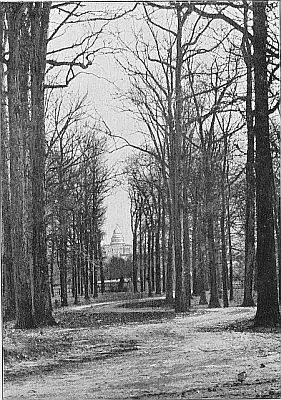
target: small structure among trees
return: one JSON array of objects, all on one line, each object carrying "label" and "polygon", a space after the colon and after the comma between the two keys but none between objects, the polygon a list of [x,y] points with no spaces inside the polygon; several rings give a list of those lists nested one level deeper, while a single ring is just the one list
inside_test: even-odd
[{"label": "small structure among trees", "polygon": [[110,244],[104,244],[102,247],[103,252],[105,259],[106,260],[104,261],[109,260],[113,257],[117,257],[125,260],[131,257],[132,253],[132,248],[131,244],[126,244],[124,238],[124,237],[120,228],[118,225],[116,225],[111,238]]},{"label": "small structure among trees", "polygon": [[130,284],[132,276],[132,244],[126,244],[120,227],[116,225],[111,238],[110,244],[105,244],[102,246],[103,254],[104,265],[105,287],[105,291],[107,286],[108,290],[116,291],[127,291],[132,289]]}]

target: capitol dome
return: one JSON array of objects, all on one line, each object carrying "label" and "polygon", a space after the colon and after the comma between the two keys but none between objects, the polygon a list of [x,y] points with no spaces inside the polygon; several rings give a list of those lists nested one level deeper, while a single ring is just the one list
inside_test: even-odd
[{"label": "capitol dome", "polygon": [[117,225],[112,235],[110,245],[121,245],[125,244],[124,237],[118,225]]}]

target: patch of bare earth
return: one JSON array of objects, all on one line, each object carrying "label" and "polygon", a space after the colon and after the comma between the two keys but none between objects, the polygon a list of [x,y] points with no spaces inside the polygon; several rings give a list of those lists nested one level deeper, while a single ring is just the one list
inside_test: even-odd
[{"label": "patch of bare earth", "polygon": [[[199,309],[187,314],[175,316],[171,308],[158,308],[144,302],[141,309],[133,303],[125,306],[118,302],[117,309],[110,305],[101,305],[56,313],[60,326],[27,332],[7,330],[4,342],[4,350],[6,354],[5,378],[6,382],[4,387],[5,399],[106,399],[145,399],[262,398],[280,398],[281,393],[280,380],[280,363],[281,337],[280,330],[253,330],[249,322],[256,312],[254,308]],[[247,373],[242,383],[237,380],[238,374],[243,371]],[[28,359],[22,358],[26,352]],[[84,328],[77,328],[79,323]]]}]

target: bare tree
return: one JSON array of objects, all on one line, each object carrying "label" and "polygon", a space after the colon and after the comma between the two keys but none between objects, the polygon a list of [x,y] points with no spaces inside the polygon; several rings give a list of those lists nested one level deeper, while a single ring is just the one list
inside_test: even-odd
[{"label": "bare tree", "polygon": [[15,281],[16,303],[16,327],[21,328],[32,328],[36,324],[31,292],[30,283],[29,257],[27,240],[28,236],[27,229],[27,209],[25,193],[26,181],[25,172],[26,158],[25,133],[22,125],[22,107],[20,95],[19,79],[20,67],[20,38],[21,24],[27,7],[21,3],[8,4],[6,9],[9,51],[8,70],[8,97],[9,119],[10,147],[10,180],[11,202],[12,244],[14,277]]},{"label": "bare tree", "polygon": [[49,281],[47,260],[46,237],[45,210],[45,115],[44,89],[47,47],[47,39],[49,23],[49,18],[51,2],[29,4],[31,52],[30,61],[31,97],[31,119],[30,123],[31,127],[30,150],[31,176],[32,198],[32,208],[31,212],[32,220],[32,246],[33,268],[34,279],[33,294],[36,319],[36,323],[49,325],[54,323],[51,310],[50,288]]},{"label": "bare tree", "polygon": [[[4,79],[5,73],[4,64],[1,60],[0,68],[1,80],[1,128],[1,183],[1,230],[3,228],[3,234],[1,244],[1,249],[3,249],[1,256],[1,262],[3,274],[3,315],[5,319],[14,318],[15,316],[15,295],[14,278],[12,252],[11,219],[11,210],[9,172],[8,158],[9,152],[7,110],[7,106],[4,95],[5,89]],[[5,7],[2,3],[0,6],[0,33],[1,59],[4,60],[5,46],[6,39],[4,33]]]},{"label": "bare tree", "polygon": [[255,93],[255,123],[254,127],[256,140],[256,193],[257,215],[257,254],[256,258],[257,266],[257,312],[255,318],[255,325],[260,326],[274,326],[280,323],[280,315],[278,301],[277,276],[276,271],[274,229],[273,212],[273,176],[272,161],[270,149],[269,134],[268,86],[266,52],[267,32],[266,1],[262,2],[253,2],[253,35],[254,59]]}]

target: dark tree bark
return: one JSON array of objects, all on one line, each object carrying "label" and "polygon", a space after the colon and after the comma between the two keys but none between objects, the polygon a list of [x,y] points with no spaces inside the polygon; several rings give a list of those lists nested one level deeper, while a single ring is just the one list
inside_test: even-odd
[{"label": "dark tree bark", "polygon": [[[89,300],[89,254],[90,256],[89,249],[88,235],[85,228],[84,233],[84,255],[83,259],[84,263],[84,296],[85,300]],[[97,260],[96,258],[95,262]]]},{"label": "dark tree bark", "polygon": [[226,199],[227,203],[226,209],[227,213],[227,227],[228,243],[229,263],[229,290],[230,288],[229,299],[231,301],[233,301],[234,297],[233,286],[233,267],[232,246],[231,226],[230,205],[230,186],[228,178],[228,171],[227,173],[227,184],[228,190]]},{"label": "dark tree bark", "polygon": [[[3,276],[3,318],[6,320],[15,318],[15,295],[14,278],[12,254],[12,240],[11,233],[12,229],[11,224],[11,205],[9,185],[8,156],[7,158],[8,148],[8,139],[6,107],[4,99],[4,93],[5,89],[4,84],[4,70],[2,61],[0,64],[1,105],[1,155],[0,159],[1,187],[1,211],[3,230],[2,249],[1,256]],[[4,30],[5,8],[5,4],[0,4],[0,35],[1,57],[4,58]]]},{"label": "dark tree bark", "polygon": [[139,265],[140,283],[140,291],[143,292],[145,291],[144,284],[144,273],[143,252],[143,235],[142,216],[142,211],[140,206],[139,215],[139,258]]},{"label": "dark tree bark", "polygon": [[74,304],[77,305],[78,303],[78,296],[77,277],[77,261],[76,242],[75,219],[75,215],[73,212],[72,225],[72,275],[73,273],[72,280],[72,284],[73,288],[72,290],[72,294],[74,298]]},{"label": "dark tree bark", "polygon": [[197,228],[198,224],[198,190],[196,186],[195,188],[195,196],[193,205],[192,218],[192,236],[191,257],[192,279],[192,294],[196,296],[200,295],[200,292],[198,283],[199,275],[197,269],[198,262],[197,258],[198,254],[197,255],[198,243],[198,232]]},{"label": "dark tree bark", "polygon": [[277,242],[278,250],[278,258],[279,286],[279,304],[281,304],[281,231],[280,233],[281,225],[281,207],[280,194],[277,201],[276,199],[275,214],[275,229]]},{"label": "dark tree bark", "polygon": [[255,305],[252,292],[253,288],[253,275],[254,269],[255,247],[255,183],[254,160],[254,130],[253,121],[252,98],[253,87],[252,80],[252,61],[251,46],[248,35],[248,16],[246,6],[244,9],[244,26],[245,30],[243,44],[244,49],[243,53],[247,71],[247,82],[246,105],[247,140],[247,150],[246,173],[246,207],[245,230],[245,268],[244,291],[244,296],[242,306],[246,307]]},{"label": "dark tree bark", "polygon": [[99,248],[98,242],[97,229],[94,225],[94,232],[95,230],[94,237],[94,248],[93,267],[94,285],[94,291],[93,296],[94,298],[98,297],[98,273],[97,269],[99,264],[99,252],[98,248]]},{"label": "dark tree bark", "polygon": [[[96,235],[98,235],[93,226],[93,222],[90,219],[90,214],[88,208],[89,197],[87,183],[87,171],[85,166],[83,166],[83,185],[82,183],[83,191],[83,207],[82,220],[83,222],[81,228],[82,228],[83,258],[84,282],[84,296],[85,300],[89,300],[89,263],[94,261],[90,257],[91,251],[92,253],[93,245],[96,246],[97,239]],[[98,257],[96,250],[94,258],[96,263]],[[94,240],[94,244],[90,243]]]},{"label": "dark tree bark", "polygon": [[137,277],[138,273],[137,256],[137,235],[139,223],[138,212],[137,208],[138,206],[137,201],[138,203],[138,199],[135,198],[135,194],[133,193],[132,192],[131,201],[131,206],[130,210],[131,218],[131,227],[133,235],[133,253],[132,258],[133,256],[132,265],[132,277],[133,289],[134,293],[138,293],[138,286]]},{"label": "dark tree bark", "polygon": [[209,269],[210,296],[209,304],[209,308],[215,308],[220,307],[220,304],[218,294],[217,271],[215,248],[214,223],[214,212],[215,202],[213,190],[212,185],[214,180],[212,177],[213,173],[208,154],[204,154],[204,169],[205,191],[205,222],[206,226],[207,246]]},{"label": "dark tree bark", "polygon": [[133,260],[132,273],[133,289],[134,293],[137,293],[138,291],[137,278],[137,234],[138,222],[137,217],[134,223],[133,238]]},{"label": "dark tree bark", "polygon": [[93,275],[93,264],[92,259],[93,261],[92,255],[93,253],[91,248],[89,248],[89,256],[90,260],[89,267],[89,291],[90,295],[93,295],[94,290],[93,288],[94,284]]},{"label": "dark tree bark", "polygon": [[158,200],[157,209],[158,207],[157,214],[156,230],[155,241],[155,282],[156,294],[161,294],[161,269],[160,248],[160,242],[161,222],[161,200],[160,193],[158,193]]},{"label": "dark tree bark", "polygon": [[148,230],[144,229],[143,250],[143,291],[146,292],[147,282],[147,243],[148,239],[147,235],[147,231]]},{"label": "dark tree bark", "polygon": [[151,221],[151,228],[150,226],[151,231],[151,235],[150,252],[150,268],[151,272],[150,276],[151,278],[151,288],[152,292],[155,292],[155,228],[153,218],[153,214],[150,219]]},{"label": "dark tree bark", "polygon": [[208,259],[209,265],[210,287],[210,293],[209,308],[215,308],[220,307],[219,296],[218,298],[217,276],[217,272],[215,256],[215,249],[214,228],[213,215],[208,215],[207,218],[207,227],[208,249]]},{"label": "dark tree bark", "polygon": [[152,290],[151,273],[151,250],[152,252],[151,245],[151,241],[152,233],[151,226],[150,228],[148,221],[147,224],[147,241],[147,274],[148,292],[148,296],[151,297],[152,295]]},{"label": "dark tree bark", "polygon": [[32,248],[34,283],[34,298],[35,318],[39,325],[52,325],[55,323],[52,313],[49,278],[48,273],[46,238],[45,211],[45,136],[44,86],[47,48],[47,37],[51,2],[43,3],[39,2],[29,6],[29,10],[31,23],[31,52],[30,65],[31,87],[31,137],[30,144],[32,199]]},{"label": "dark tree bark", "polygon": [[188,200],[187,195],[187,190],[185,187],[184,194],[183,219],[183,297],[184,295],[183,303],[185,306],[185,308],[189,308],[191,304],[191,279],[190,275],[191,271],[190,260],[190,247],[189,224]]},{"label": "dark tree bark", "polygon": [[59,260],[58,258],[59,264],[60,279],[61,297],[61,306],[64,307],[68,306],[68,302],[67,283],[67,240],[62,235],[59,239]]},{"label": "dark tree bark", "polygon": [[224,144],[223,149],[223,155],[221,173],[220,190],[221,188],[221,203],[220,226],[221,251],[222,271],[222,275],[223,297],[223,307],[229,307],[228,296],[228,268],[227,259],[226,236],[226,231],[225,227],[226,215],[226,192],[225,194],[226,186],[227,162],[227,152],[228,148],[227,139],[227,134],[228,133],[224,132],[223,143]]},{"label": "dark tree bark", "polygon": [[82,288],[81,279],[81,236],[79,236],[79,232],[81,232],[81,218],[80,213],[78,213],[77,220],[77,289],[78,295],[82,295],[81,291],[82,293],[81,286]]},{"label": "dark tree bark", "polygon": [[221,207],[220,226],[221,246],[222,268],[222,272],[223,294],[223,307],[229,307],[228,298],[228,272],[227,257],[226,246],[225,223],[226,210],[225,191],[225,184],[226,162],[226,153],[227,149],[226,140],[227,140],[225,135],[224,140],[224,155],[222,171],[221,176]]},{"label": "dark tree bark", "polygon": [[24,134],[21,123],[21,107],[19,82],[20,60],[20,50],[19,46],[20,40],[20,25],[24,10],[26,6],[21,3],[12,3],[7,6],[8,37],[9,47],[8,76],[8,97],[9,117],[10,139],[10,175],[11,181],[10,185],[11,195],[12,250],[13,254],[13,262],[16,296],[16,327],[22,329],[35,327],[36,323],[32,311],[32,300],[30,284],[29,255],[28,257],[26,222],[25,185],[26,184],[24,170],[26,153],[25,155],[23,151],[24,147]]},{"label": "dark tree bark", "polygon": [[[58,174],[58,219],[59,223],[58,252],[58,263],[60,275],[60,288],[61,306],[63,307],[68,306],[67,283],[67,227],[65,198],[64,181],[63,166],[64,162],[64,158],[63,139],[60,135],[59,142],[59,151]],[[80,244],[82,242],[80,236]]]},{"label": "dark tree bark", "polygon": [[175,269],[175,312],[182,312],[187,310],[186,304],[183,304],[183,298],[182,294],[183,288],[183,280],[182,237],[182,215],[181,208],[182,194],[181,171],[182,141],[182,89],[181,85],[183,56],[182,53],[182,30],[183,26],[182,15],[182,7],[179,3],[176,7],[177,18],[176,55],[175,78],[175,127],[172,139],[172,158],[171,162],[172,166],[170,173],[171,178],[172,196],[172,223],[174,235]]},{"label": "dark tree bark", "polygon": [[273,213],[273,172],[269,136],[268,95],[267,68],[266,52],[267,30],[267,24],[266,9],[267,1],[257,2],[253,1],[253,36],[254,58],[255,96],[255,122],[254,129],[256,140],[256,195],[257,217],[257,252],[256,256],[257,272],[257,310],[255,318],[255,326],[275,326],[280,323],[280,316],[278,300],[277,278],[275,256],[274,224]]},{"label": "dark tree bark", "polygon": [[104,294],[105,290],[105,283],[104,274],[103,259],[102,254],[101,239],[101,235],[99,235],[98,251],[99,255],[99,261],[100,273],[101,289],[101,293]]},{"label": "dark tree bark", "polygon": [[161,229],[161,252],[162,260],[161,258],[162,264],[162,290],[164,294],[166,291],[166,257],[167,259],[166,252],[167,254],[166,247],[166,209],[164,201],[162,199],[162,205],[161,203],[162,209]]},{"label": "dark tree bark", "polygon": [[54,297],[54,280],[53,276],[54,270],[55,250],[55,244],[54,229],[54,225],[52,222],[52,228],[51,246],[50,265],[50,284],[51,296]]},{"label": "dark tree bark", "polygon": [[167,260],[166,275],[166,299],[168,303],[172,303],[174,298],[173,293],[173,277],[174,263],[173,242],[173,231],[172,226],[170,220],[169,222],[169,227],[168,248]]},{"label": "dark tree bark", "polygon": [[204,257],[204,253],[206,253],[206,241],[205,236],[206,238],[205,232],[203,232],[205,225],[202,218],[202,213],[200,209],[200,207],[198,207],[198,215],[197,232],[198,236],[197,245],[197,251],[198,255],[197,262],[198,287],[198,291],[200,295],[199,303],[200,305],[204,305],[208,304],[206,296],[206,275]]}]

